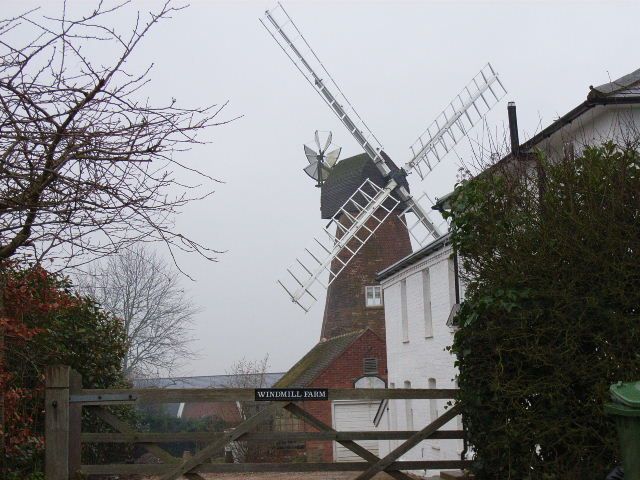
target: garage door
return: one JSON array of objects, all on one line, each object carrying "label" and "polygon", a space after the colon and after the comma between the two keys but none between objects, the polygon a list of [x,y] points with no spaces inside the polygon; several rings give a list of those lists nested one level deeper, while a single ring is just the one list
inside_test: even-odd
[{"label": "garage door", "polygon": [[[338,431],[370,431],[374,430],[374,418],[380,402],[353,402],[349,401],[341,402],[333,402],[333,410],[334,428]],[[334,442],[334,450],[336,462],[345,462],[362,461],[362,458],[339,444]],[[357,443],[376,455],[378,455],[378,440],[357,441]]]}]

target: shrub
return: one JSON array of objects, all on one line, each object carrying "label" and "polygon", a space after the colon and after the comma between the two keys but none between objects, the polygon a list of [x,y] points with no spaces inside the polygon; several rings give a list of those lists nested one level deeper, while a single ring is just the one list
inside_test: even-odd
[{"label": "shrub", "polygon": [[[121,367],[126,350],[126,337],[120,321],[104,312],[91,299],[73,294],[70,283],[61,275],[48,272],[40,266],[25,269],[13,264],[3,264],[1,271],[5,315],[2,319],[4,334],[5,361],[0,372],[0,386],[5,393],[5,464],[9,478],[28,478],[31,474],[37,476],[43,470],[44,448],[44,372],[47,365],[67,364],[82,374],[85,388],[104,388],[124,385]],[[95,448],[87,448],[89,458],[95,459],[104,454]],[[95,428],[96,422],[87,416],[83,421]]]},{"label": "shrub", "polygon": [[452,349],[458,358],[460,394],[468,437],[475,451],[474,471],[479,479],[602,479],[618,458],[615,426],[602,412],[610,383],[640,379],[640,155],[632,148],[620,148],[610,143],[588,148],[578,157],[550,161],[540,154],[516,167],[496,168],[457,187],[451,203],[452,241],[461,261],[468,284],[466,298],[456,318],[459,326]]}]

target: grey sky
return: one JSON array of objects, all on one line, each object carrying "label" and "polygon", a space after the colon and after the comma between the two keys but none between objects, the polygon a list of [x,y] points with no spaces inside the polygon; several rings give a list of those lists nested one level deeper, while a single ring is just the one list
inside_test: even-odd
[{"label": "grey sky", "polygon": [[[223,117],[244,116],[230,125],[215,128],[208,134],[212,143],[184,154],[182,161],[224,181],[213,196],[186,209],[177,220],[178,228],[216,249],[227,250],[218,263],[209,263],[196,256],[178,258],[182,267],[196,280],[184,284],[202,309],[193,332],[200,357],[184,373],[204,375],[223,373],[236,359],[270,356],[271,370],[285,370],[318,340],[324,303],[320,300],[308,315],[291,303],[275,281],[323,225],[319,217],[319,191],[301,169],[306,165],[301,145],[311,140],[315,129],[334,131],[334,143],[343,146],[343,158],[360,152],[354,141],[286,57],[257,20],[272,2],[220,2],[195,0],[190,7],[150,33],[127,68],[137,70],[154,61],[149,97],[158,101],[174,97],[184,106],[231,101]],[[585,99],[589,85],[605,83],[640,67],[636,52],[640,34],[637,27],[640,5],[636,2],[291,2],[284,5],[339,85],[397,163],[408,161],[408,147],[448,102],[488,60],[494,65],[509,93],[488,118],[488,124],[501,135],[506,117],[506,100],[516,100],[522,141]],[[424,183],[412,175],[411,185],[441,196],[453,186],[457,165],[453,155]],[[3,16],[22,10],[31,2],[3,1]],[[91,1],[68,1],[71,12],[91,5]],[[134,4],[142,10],[153,8],[155,1]],[[468,145],[461,146],[460,155],[467,155]]]}]

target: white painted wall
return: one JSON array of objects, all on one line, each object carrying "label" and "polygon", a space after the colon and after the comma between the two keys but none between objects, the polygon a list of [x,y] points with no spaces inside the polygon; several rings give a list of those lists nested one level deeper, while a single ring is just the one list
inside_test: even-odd
[{"label": "white painted wall", "polygon": [[[453,341],[453,331],[446,323],[455,300],[452,252],[450,245],[445,247],[382,282],[384,296],[387,348],[388,381],[390,387],[401,388],[410,381],[411,388],[430,388],[430,379],[435,380],[436,388],[456,388],[455,379],[457,372],[454,366],[454,356],[445,350]],[[435,410],[440,414],[444,413],[446,400],[398,400],[390,401],[386,416],[380,423],[379,428],[398,430],[410,429],[406,422],[413,420],[414,429],[419,430],[432,421],[431,412]],[[463,447],[461,440],[428,440],[420,444],[403,456],[402,460],[458,459]],[[400,441],[380,441],[380,452],[383,456],[402,442]],[[443,429],[456,429],[460,422],[456,419],[446,425]],[[403,332],[403,310],[406,311],[407,332]],[[404,296],[401,291],[406,284],[406,306],[402,301]],[[430,317],[431,329],[424,323]],[[428,285],[423,284],[423,280],[428,280]]]}]

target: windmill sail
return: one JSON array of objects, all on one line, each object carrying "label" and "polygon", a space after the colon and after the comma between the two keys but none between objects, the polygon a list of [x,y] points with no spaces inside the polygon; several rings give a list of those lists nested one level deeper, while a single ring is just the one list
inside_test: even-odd
[{"label": "windmill sail", "polygon": [[[391,172],[382,155],[382,145],[357,112],[322,63],[282,5],[278,3],[276,7],[265,12],[265,17],[261,22],[309,83],[323,99],[369,156],[384,176],[388,176]],[[413,201],[408,191],[401,186],[397,192],[401,200],[405,202],[427,230],[437,237],[440,233],[430,220],[427,213],[418,203]],[[374,211],[369,211],[370,216]]]},{"label": "windmill sail", "polygon": [[405,168],[408,172],[414,168],[421,178],[425,177],[478,122],[506,95],[506,91],[491,65],[487,63],[480,71],[461,91],[414,143],[411,147],[412,157],[410,161],[406,163]]},{"label": "windmill sail", "polygon": [[380,153],[382,145],[345,96],[326,69],[282,5],[279,3],[271,10],[266,11],[264,19],[260,19],[263,25],[309,83],[327,104],[345,126],[352,134],[367,154],[382,168],[386,168],[385,174],[390,173]]}]

